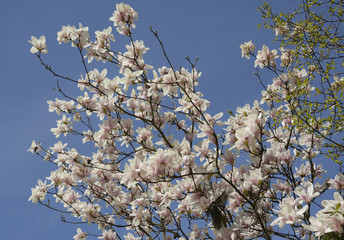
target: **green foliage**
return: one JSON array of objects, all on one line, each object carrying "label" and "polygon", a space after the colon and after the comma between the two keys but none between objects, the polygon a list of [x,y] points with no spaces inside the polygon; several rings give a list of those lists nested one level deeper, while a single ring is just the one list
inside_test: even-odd
[{"label": "green foliage", "polygon": [[[289,72],[294,68],[299,69],[304,68],[308,69],[309,78],[303,82],[298,82],[297,90],[284,98],[291,103],[294,102],[293,113],[294,125],[295,129],[305,128],[310,132],[325,139],[325,150],[323,154],[342,165],[340,158],[344,155],[344,141],[343,143],[344,117],[343,111],[344,103],[343,95],[344,83],[344,3],[342,0],[321,1],[317,0],[301,0],[298,8],[291,13],[279,12],[275,12],[266,1],[259,9],[265,22],[259,26],[275,31],[280,30],[274,41],[280,44],[285,49],[291,49],[294,54],[292,65],[282,68],[281,72]],[[310,95],[306,87],[308,84],[316,90]]]},{"label": "green foliage", "polygon": [[326,233],[328,234],[324,234],[321,238],[321,240],[344,240],[344,234],[339,236],[338,234],[332,233]]}]

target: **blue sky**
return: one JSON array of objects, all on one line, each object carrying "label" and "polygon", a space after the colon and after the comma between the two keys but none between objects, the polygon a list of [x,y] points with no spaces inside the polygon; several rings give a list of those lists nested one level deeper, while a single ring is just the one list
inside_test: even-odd
[{"label": "blue sky", "polygon": [[[1,79],[0,114],[2,133],[0,149],[2,153],[0,173],[0,199],[1,203],[0,230],[2,239],[41,240],[72,239],[77,227],[60,222],[60,215],[39,205],[35,205],[27,201],[31,193],[31,188],[41,179],[48,175],[53,167],[27,152],[33,138],[49,146],[57,141],[49,129],[55,126],[57,115],[48,111],[47,100],[52,100],[57,96],[53,89],[56,83],[55,79],[40,65],[37,58],[29,52],[30,46],[28,41],[32,35],[37,36],[46,35],[49,53],[45,58],[48,63],[60,72],[72,76],[80,76],[80,61],[74,49],[65,44],[57,45],[56,34],[63,25],[76,25],[80,22],[90,28],[91,37],[94,31],[106,28],[112,24],[108,19],[112,14],[118,1],[111,0],[62,0],[56,1],[32,0],[28,1],[19,0],[15,1],[3,1],[0,10],[0,20],[2,55],[0,59]],[[149,25],[157,31],[174,66],[190,67],[184,58],[189,55],[193,59],[199,57],[198,68],[202,73],[199,89],[211,103],[210,113],[231,110],[260,98],[261,87],[254,75],[253,61],[242,60],[239,45],[245,41],[252,40],[259,50],[263,44],[270,44],[274,34],[270,31],[257,29],[257,24],[262,22],[260,15],[256,10],[261,1],[244,0],[234,1],[177,0],[173,1],[142,0],[138,1],[127,1],[139,14],[139,18],[133,39],[143,40],[150,49],[145,61],[157,69],[167,64],[155,39],[149,31]],[[278,9],[292,9],[297,5],[297,0],[287,1],[274,0],[270,2]],[[115,33],[116,42],[112,46],[121,49],[128,43],[127,39]]]}]

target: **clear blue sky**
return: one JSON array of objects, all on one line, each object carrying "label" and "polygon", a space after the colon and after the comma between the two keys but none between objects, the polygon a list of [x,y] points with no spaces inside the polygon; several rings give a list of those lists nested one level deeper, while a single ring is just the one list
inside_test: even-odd
[{"label": "clear blue sky", "polygon": [[[40,240],[72,239],[77,227],[60,222],[60,215],[39,205],[35,205],[27,201],[31,193],[31,188],[41,179],[48,175],[53,167],[27,152],[33,138],[49,146],[56,141],[49,128],[55,127],[56,114],[48,112],[47,100],[53,100],[56,95],[52,89],[55,85],[55,80],[39,63],[37,58],[29,52],[30,45],[27,41],[33,36],[46,35],[49,53],[46,57],[48,63],[62,73],[72,76],[80,76],[80,60],[69,45],[57,45],[56,36],[62,25],[76,25],[80,22],[90,28],[91,37],[96,30],[101,30],[113,24],[108,19],[112,14],[118,1],[110,0],[61,0],[57,1],[37,0],[19,0],[15,1],[2,1],[0,11],[0,20],[2,57],[0,58],[1,84],[0,118],[2,133],[1,141],[0,194],[1,209],[0,226],[1,239]],[[172,1],[155,0],[124,1],[140,13],[133,39],[142,40],[151,48],[145,62],[157,68],[167,65],[153,36],[149,31],[149,25],[158,32],[174,65],[190,68],[184,58],[189,55],[192,59],[199,57],[198,67],[202,73],[199,89],[211,103],[210,113],[225,112],[260,98],[261,87],[254,75],[253,61],[242,60],[239,46],[242,42],[252,40],[259,50],[263,44],[270,44],[273,36],[272,32],[264,30],[257,30],[257,23],[263,22],[256,8],[263,1],[242,0],[238,1],[220,0],[209,1],[201,0],[176,0]],[[298,0],[286,1],[275,0],[270,2],[278,9],[294,9]],[[116,42],[113,46],[122,49],[127,40],[115,33]]]}]

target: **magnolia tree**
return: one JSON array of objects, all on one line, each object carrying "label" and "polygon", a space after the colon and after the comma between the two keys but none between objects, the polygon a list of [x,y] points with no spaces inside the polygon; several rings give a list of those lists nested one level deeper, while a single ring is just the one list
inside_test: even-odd
[{"label": "magnolia tree", "polygon": [[[209,103],[197,89],[198,81],[201,75],[195,68],[196,62],[189,61],[189,68],[176,69],[171,65],[158,34],[151,30],[169,64],[156,69],[144,61],[144,54],[149,50],[141,40],[134,40],[133,32],[138,13],[127,4],[117,4],[111,20],[119,33],[128,37],[127,51],[123,53],[111,49],[111,42],[115,41],[111,27],[95,33],[95,40],[91,40],[87,27],[63,26],[57,37],[58,43],[70,43],[81,55],[84,71],[79,79],[73,79],[58,73],[44,61],[42,54],[48,53],[44,36],[31,38],[32,51],[49,72],[62,80],[72,82],[81,92],[79,96],[68,96],[58,84],[57,89],[63,98],[48,102],[50,111],[61,115],[56,127],[51,129],[56,138],[70,134],[78,136],[81,142],[95,147],[88,156],[60,141],[50,148],[34,141],[29,150],[57,166],[44,181],[39,180],[29,200],[63,213],[63,221],[85,223],[85,228],[78,228],[74,239],[96,238],[108,240],[123,239],[269,239],[277,238],[294,239],[308,238],[342,239],[344,220],[344,201],[342,195],[344,176],[341,172],[343,150],[343,97],[344,79],[341,67],[344,51],[343,22],[344,4],[339,0],[320,3],[316,1],[303,1],[298,9],[290,14],[275,14],[267,3],[260,8],[265,20],[264,26],[275,30],[279,50],[264,46],[258,52],[251,40],[240,46],[243,58],[253,58],[257,76],[263,85],[262,98],[231,113],[228,119],[221,113],[214,115],[208,113]],[[119,75],[109,77],[107,69],[89,69],[89,63],[96,60],[118,67]],[[332,162],[336,161],[337,168],[331,170],[332,178],[321,178],[327,171],[320,163]],[[89,233],[87,225],[96,224],[99,231]],[[271,79],[262,79],[265,72],[276,75]]]}]

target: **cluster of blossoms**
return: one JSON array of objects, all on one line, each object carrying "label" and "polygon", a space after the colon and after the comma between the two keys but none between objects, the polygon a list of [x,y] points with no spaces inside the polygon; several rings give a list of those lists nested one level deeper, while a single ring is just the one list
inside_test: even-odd
[{"label": "cluster of blossoms", "polygon": [[[343,199],[337,191],[334,196],[335,200],[323,200],[323,209],[319,210],[315,217],[310,216],[310,205],[317,201],[328,185],[339,192],[344,188],[343,175],[337,175],[335,179],[320,180],[326,172],[316,160],[324,141],[321,136],[301,128],[294,127],[296,102],[290,100],[297,96],[310,94],[314,89],[304,80],[307,76],[306,70],[295,69],[277,76],[263,93],[263,101],[239,108],[226,120],[221,120],[223,113],[212,115],[206,112],[210,104],[196,88],[201,75],[191,63],[191,70],[163,66],[155,70],[144,62],[143,56],[149,50],[142,41],[131,41],[125,53],[111,51],[110,40],[114,41],[111,27],[97,32],[95,43],[89,39],[88,29],[80,24],[79,29],[70,26],[64,27],[58,34],[58,41],[66,43],[72,42],[72,46],[87,52],[84,57],[89,60],[106,61],[119,65],[119,76],[110,77],[107,69],[87,71],[78,80],[72,80],[83,94],[63,100],[48,101],[50,111],[63,116],[51,130],[55,136],[72,134],[81,136],[81,141],[93,150],[83,153],[61,141],[47,149],[33,141],[30,151],[55,164],[58,168],[51,172],[44,183],[40,180],[32,192],[30,201],[52,207],[45,199],[55,198],[57,203],[54,209],[62,208],[80,221],[98,225],[100,232],[98,239],[150,239],[162,237],[166,239],[246,239],[280,237],[290,239],[298,239],[314,233],[317,237],[330,232],[343,233]],[[138,14],[128,4],[117,4],[112,18],[119,34],[130,35]],[[255,66],[276,68],[277,50],[270,51],[266,45],[256,56]],[[36,39],[32,37],[32,50],[43,62],[40,53],[46,53],[45,38]],[[241,45],[242,57],[254,56],[255,47],[251,41]],[[282,50],[281,66],[288,67],[293,58],[290,51]],[[74,240],[85,239],[89,234],[78,228]],[[127,234],[119,237],[119,229],[127,229]],[[268,111],[263,108],[264,101],[271,106]],[[284,229],[286,224],[293,229],[292,233]],[[277,101],[281,102],[279,106],[272,104]]]},{"label": "cluster of blossoms", "polygon": [[127,4],[121,3],[120,4],[116,4],[116,10],[113,14],[113,16],[109,19],[114,22],[114,26],[117,26],[117,30],[120,34],[127,35],[131,34],[131,28],[135,28],[136,27],[134,23],[137,20],[138,14],[132,7]]},{"label": "cluster of blossoms", "polygon": [[108,60],[112,59],[113,55],[112,53],[108,51],[111,47],[110,42],[115,42],[115,39],[112,33],[112,29],[113,28],[109,27],[108,28],[103,30],[104,31],[96,31],[95,33],[96,37],[96,41],[92,43],[90,43],[90,47],[88,49],[87,47],[88,54],[87,52],[86,56],[88,59],[88,63],[92,62],[93,59],[96,59],[97,61],[101,60],[104,62],[108,61]]},{"label": "cluster of blossoms", "polygon": [[57,41],[58,41],[60,45],[62,42],[65,43],[71,42],[73,47],[77,47],[82,49],[88,47],[89,45],[89,38],[88,27],[83,27],[81,23],[79,23],[79,29],[74,26],[63,26],[60,32],[57,33]]},{"label": "cluster of blossoms", "polygon": [[275,59],[279,57],[277,54],[277,50],[274,49],[270,51],[268,47],[264,45],[262,48],[262,50],[259,50],[257,56],[254,67],[258,66],[261,68],[263,68],[269,66],[276,68],[276,64]]},{"label": "cluster of blossoms", "polygon": [[242,51],[242,57],[244,57],[244,56],[248,59],[250,58],[250,54],[254,52],[256,48],[253,44],[251,39],[249,42],[244,42],[244,43],[240,45],[240,47]]},{"label": "cluster of blossoms", "polygon": [[344,201],[342,196],[338,192],[334,192],[334,200],[326,200],[322,201],[323,209],[319,211],[316,215],[316,217],[312,216],[309,218],[310,225],[304,225],[304,228],[314,232],[316,236],[321,236],[327,233],[337,233],[341,236],[344,232],[343,226],[344,224]]}]

